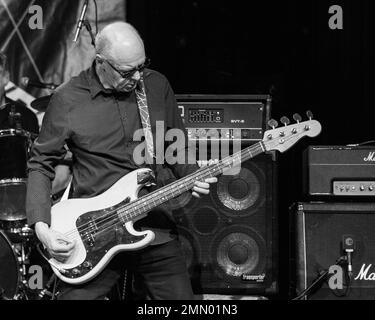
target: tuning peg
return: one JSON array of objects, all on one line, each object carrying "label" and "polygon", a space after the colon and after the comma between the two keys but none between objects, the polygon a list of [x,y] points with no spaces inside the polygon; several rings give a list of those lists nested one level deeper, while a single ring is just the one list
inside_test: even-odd
[{"label": "tuning peg", "polygon": [[288,119],[286,116],[284,116],[280,119],[281,123],[282,123],[286,126],[288,126],[290,123],[289,117]]},{"label": "tuning peg", "polygon": [[268,125],[274,129],[278,126],[278,122],[276,120],[272,119],[271,118],[268,122]]},{"label": "tuning peg", "polygon": [[302,119],[302,117],[297,113],[296,112],[293,116],[293,118],[298,124]]},{"label": "tuning peg", "polygon": [[306,113],[307,117],[311,120],[313,119],[313,114],[309,109]]}]

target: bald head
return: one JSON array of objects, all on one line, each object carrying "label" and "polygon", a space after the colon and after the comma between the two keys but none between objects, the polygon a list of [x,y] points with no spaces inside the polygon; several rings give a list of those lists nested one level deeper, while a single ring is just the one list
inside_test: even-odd
[{"label": "bald head", "polygon": [[145,51],[143,42],[139,34],[133,26],[124,22],[116,22],[108,25],[99,32],[96,38],[96,50],[98,55],[110,60],[120,66],[124,66],[136,64],[145,58]]}]

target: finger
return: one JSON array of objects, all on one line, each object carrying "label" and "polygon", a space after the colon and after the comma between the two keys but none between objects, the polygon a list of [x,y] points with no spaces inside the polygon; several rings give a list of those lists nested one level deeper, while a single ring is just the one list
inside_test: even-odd
[{"label": "finger", "polygon": [[216,183],[218,181],[217,177],[212,177],[210,178],[206,178],[205,181],[207,183]]},{"label": "finger", "polygon": [[209,189],[201,188],[195,186],[193,189],[195,192],[202,194],[207,194],[205,195],[209,194]]},{"label": "finger", "polygon": [[64,256],[57,254],[52,254],[52,257],[58,261],[63,262],[67,260],[69,256]]},{"label": "finger", "polygon": [[200,168],[207,166],[208,162],[207,160],[197,160],[197,163]]},{"label": "finger", "polygon": [[208,189],[209,188],[209,184],[207,182],[195,181],[195,185],[196,187]]},{"label": "finger", "polygon": [[209,165],[216,164],[220,161],[217,159],[210,159],[209,161]]},{"label": "finger", "polygon": [[58,242],[54,242],[51,248],[52,251],[59,253],[66,253],[71,252],[73,248],[73,244],[63,244]]},{"label": "finger", "polygon": [[67,241],[63,240],[63,243],[62,243],[65,247],[70,249],[70,250],[74,248],[75,244],[75,240],[73,241]]},{"label": "finger", "polygon": [[192,192],[192,196],[194,196],[196,198],[200,198],[200,195],[194,191]]},{"label": "finger", "polygon": [[71,255],[67,253],[64,254],[64,253],[53,252],[52,250],[51,255],[56,258],[66,259],[70,257]]}]

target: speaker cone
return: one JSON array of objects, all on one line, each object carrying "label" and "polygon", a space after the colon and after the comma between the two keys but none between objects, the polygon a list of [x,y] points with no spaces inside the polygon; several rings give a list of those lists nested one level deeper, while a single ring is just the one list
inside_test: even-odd
[{"label": "speaker cone", "polygon": [[216,209],[212,206],[205,205],[200,207],[198,206],[194,208],[191,216],[192,222],[191,220],[193,230],[201,235],[208,235],[212,234],[216,232],[219,226],[220,219],[219,214]]},{"label": "speaker cone", "polygon": [[254,274],[263,271],[266,261],[264,254],[266,251],[264,239],[258,235],[255,231],[248,227],[244,227],[239,225],[237,226],[233,226],[217,234],[213,242],[212,253],[212,259],[217,266],[220,273],[227,277],[240,277],[244,274]]},{"label": "speaker cone", "polygon": [[224,175],[219,178],[217,185],[217,191],[218,203],[222,204],[225,210],[225,214],[231,217],[242,217],[251,215],[254,211],[264,200],[264,177],[258,168],[253,164],[246,163],[248,167],[242,167],[240,173],[236,175]]}]

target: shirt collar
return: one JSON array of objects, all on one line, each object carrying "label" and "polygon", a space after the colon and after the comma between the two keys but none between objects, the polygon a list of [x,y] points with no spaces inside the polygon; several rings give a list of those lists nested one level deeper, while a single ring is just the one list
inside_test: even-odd
[{"label": "shirt collar", "polygon": [[99,79],[96,73],[95,64],[95,60],[92,65],[88,70],[86,74],[86,77],[88,84],[90,92],[92,98],[95,98],[98,94],[102,92],[105,93],[112,93],[112,91],[104,88]]}]

